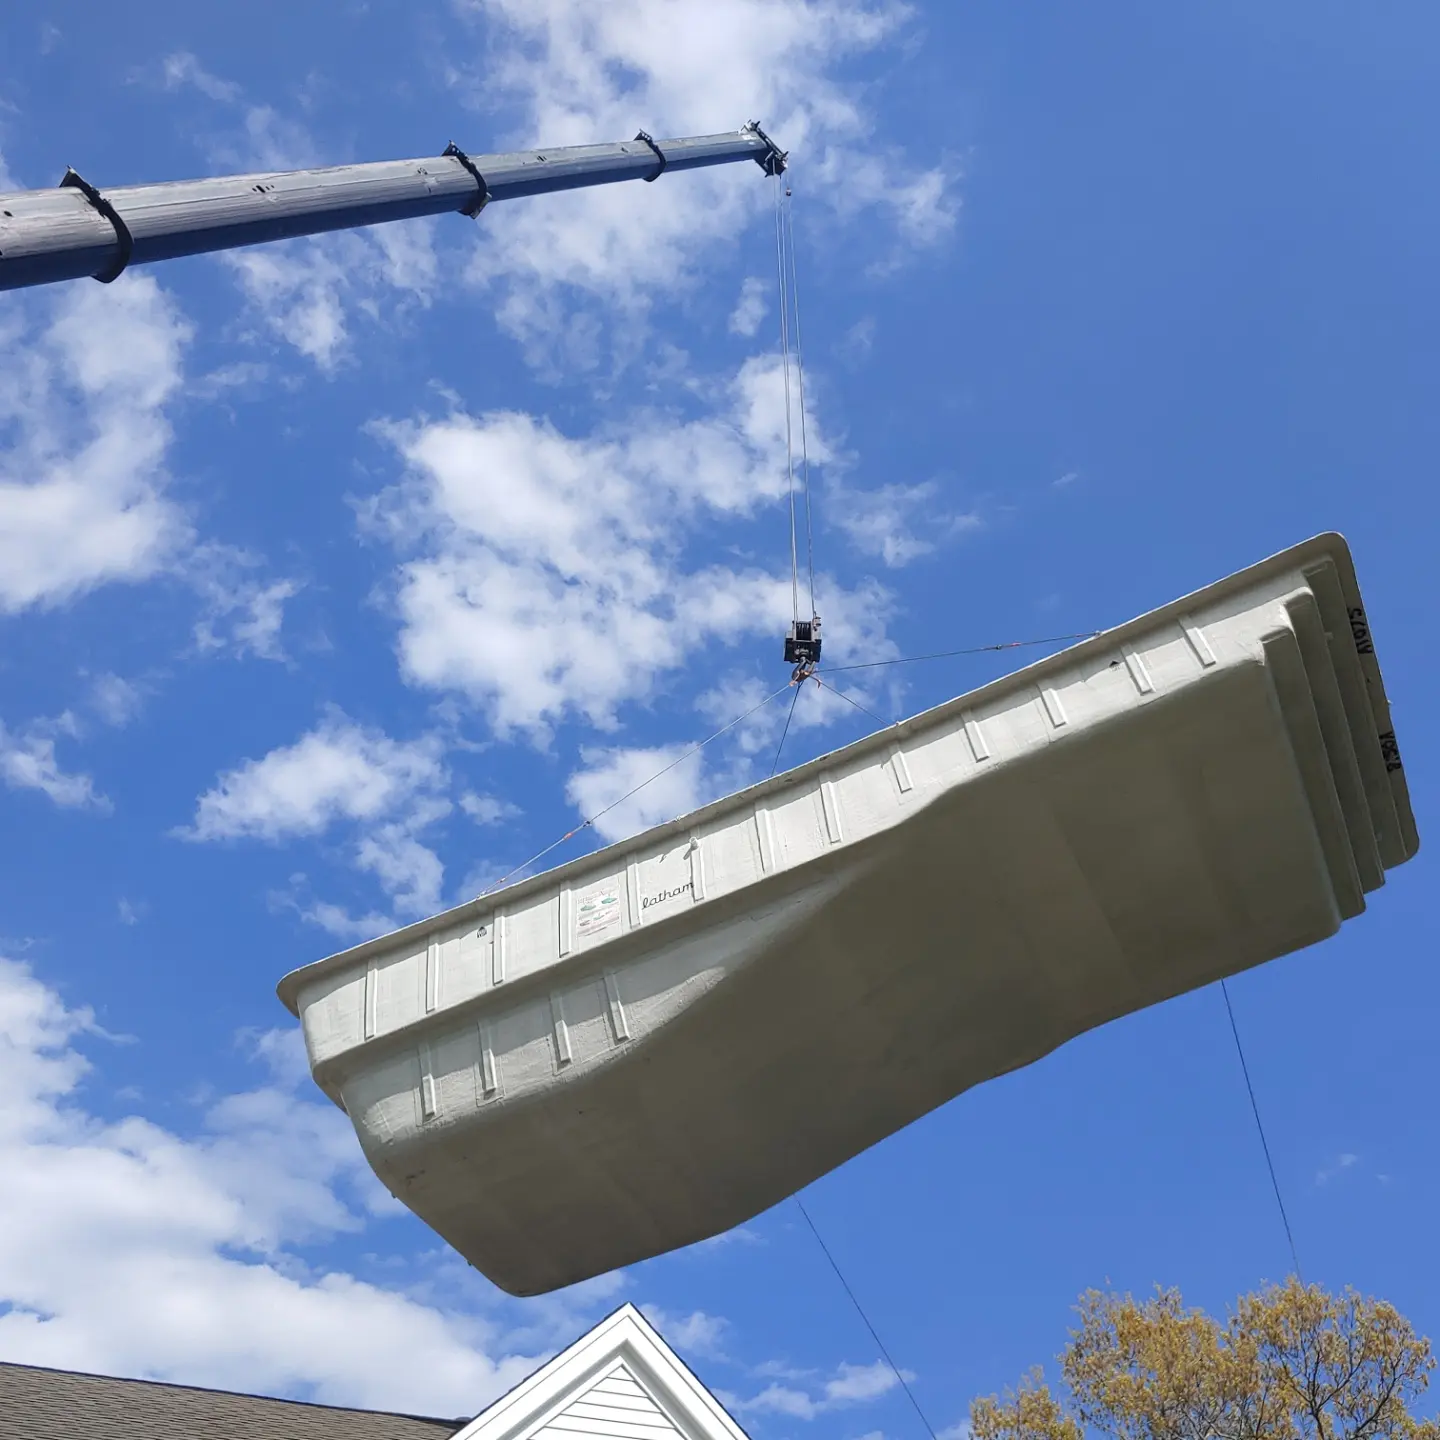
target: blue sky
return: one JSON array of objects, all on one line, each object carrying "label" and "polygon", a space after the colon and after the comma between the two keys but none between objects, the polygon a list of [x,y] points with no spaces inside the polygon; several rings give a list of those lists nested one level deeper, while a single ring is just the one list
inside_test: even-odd
[{"label": "blue sky", "polygon": [[[274,980],[355,938],[469,896],[785,678],[778,641],[788,609],[769,184],[749,165],[377,232],[157,267],[117,282],[0,298],[0,789],[7,859],[0,886],[0,1356],[446,1414],[469,1413],[623,1297],[647,1306],[758,1439],[916,1437],[918,1426],[791,1204],[730,1237],[542,1301],[513,1302],[458,1265],[369,1183],[345,1122],[308,1084]],[[569,0],[103,7],[19,2],[0,14],[0,154],[12,189],[54,184],[68,163],[102,186],[246,169],[629,137],[728,129],[758,117],[791,149],[815,453],[819,602],[836,662],[1087,630],[1118,622],[1323,529],[1349,536],[1377,638],[1423,836],[1434,801],[1437,300],[1432,6],[962,4],[904,9],[863,0]],[[1172,1284],[1214,1308],[1289,1266],[1219,994],[1209,990],[1113,1025],[951,1104],[811,1187],[806,1202],[938,1430],[1058,1347],[1080,1288]],[[1231,988],[1307,1277],[1385,1294],[1428,1331],[1438,1328],[1433,1040],[1440,986],[1427,850],[1336,940],[1236,979]],[[611,817],[622,827],[664,818],[768,769],[779,720],[769,712]],[[885,715],[922,709],[999,673],[1009,656],[882,670],[857,696]],[[859,736],[870,722],[849,706],[805,703],[785,749],[793,763]]]}]

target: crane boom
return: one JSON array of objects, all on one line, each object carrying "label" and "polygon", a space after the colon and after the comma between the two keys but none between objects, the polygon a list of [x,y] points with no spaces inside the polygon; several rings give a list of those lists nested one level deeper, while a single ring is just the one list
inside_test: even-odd
[{"label": "crane boom", "polygon": [[474,215],[493,201],[635,179],[655,180],[665,170],[688,170],[753,158],[768,175],[783,172],[786,156],[753,121],[734,133],[656,141],[642,132],[634,141],[471,156],[452,146],[437,157],[122,187],[102,192],[70,170],[58,188],[0,194],[0,291],[92,276],[107,283],[132,265],[451,211]]}]

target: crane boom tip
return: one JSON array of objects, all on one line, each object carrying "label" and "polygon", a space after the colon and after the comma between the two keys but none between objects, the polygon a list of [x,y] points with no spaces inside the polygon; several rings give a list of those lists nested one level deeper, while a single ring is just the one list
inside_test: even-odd
[{"label": "crane boom tip", "polygon": [[787,167],[788,152],[782,151],[756,120],[752,120],[743,125],[742,130],[753,134],[763,141],[767,149],[754,157],[766,175],[777,176],[783,173]]}]

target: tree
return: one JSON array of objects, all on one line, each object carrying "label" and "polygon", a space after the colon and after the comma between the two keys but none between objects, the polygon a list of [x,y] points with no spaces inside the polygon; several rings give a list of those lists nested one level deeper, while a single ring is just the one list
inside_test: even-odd
[{"label": "tree", "polygon": [[1079,1325],[1059,1358],[1064,1391],[1057,1397],[1037,1367],[1006,1395],[976,1399],[970,1410],[974,1440],[1308,1440],[1440,1440],[1440,1425],[1411,1413],[1427,1387],[1434,1364],[1430,1346],[1392,1306],[1348,1291],[1338,1296],[1293,1279],[1241,1299],[1226,1323],[1184,1306],[1178,1290],[1160,1290],[1148,1301],[1092,1291],[1080,1298]]}]

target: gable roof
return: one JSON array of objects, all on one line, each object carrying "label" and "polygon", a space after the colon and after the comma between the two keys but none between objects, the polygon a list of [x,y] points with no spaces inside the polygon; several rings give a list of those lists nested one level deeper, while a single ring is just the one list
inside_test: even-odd
[{"label": "gable roof", "polygon": [[115,1436],[130,1440],[192,1440],[212,1435],[231,1440],[437,1440],[454,1435],[467,1422],[364,1411],[163,1383],[94,1375],[0,1362],[0,1437],[22,1437],[26,1440],[92,1440],[98,1436]]},{"label": "gable roof", "polygon": [[742,1429],[635,1308],[627,1303],[475,1418],[455,1436],[455,1440],[595,1440],[749,1440]]}]

